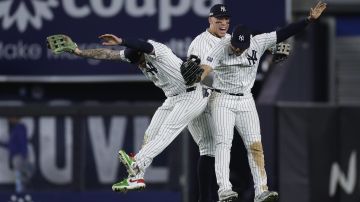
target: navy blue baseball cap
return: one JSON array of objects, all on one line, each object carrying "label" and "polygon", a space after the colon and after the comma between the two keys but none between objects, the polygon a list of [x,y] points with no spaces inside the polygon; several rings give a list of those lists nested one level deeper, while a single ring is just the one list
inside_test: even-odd
[{"label": "navy blue baseball cap", "polygon": [[249,28],[247,26],[243,25],[240,24],[240,25],[235,26],[232,32],[231,41],[231,45],[235,47],[235,48],[246,49],[250,46],[251,32]]},{"label": "navy blue baseball cap", "polygon": [[125,56],[129,61],[130,59],[130,63],[134,64],[138,64],[141,60],[142,55],[143,53],[137,50],[130,48],[126,48],[124,51]]},{"label": "navy blue baseball cap", "polygon": [[209,15],[209,17],[230,17],[230,14],[226,5],[222,4],[215,4],[215,5],[211,7]]}]

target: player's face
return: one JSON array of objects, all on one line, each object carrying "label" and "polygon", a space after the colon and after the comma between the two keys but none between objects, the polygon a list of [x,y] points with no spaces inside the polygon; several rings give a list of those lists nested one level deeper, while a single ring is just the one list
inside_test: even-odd
[{"label": "player's face", "polygon": [[230,20],[229,17],[223,16],[221,17],[209,17],[209,25],[210,23],[209,31],[214,35],[220,38],[224,37],[226,34],[229,28],[229,24]]},{"label": "player's face", "polygon": [[237,48],[231,45],[230,46],[232,51],[233,51],[236,56],[240,56],[246,49]]}]

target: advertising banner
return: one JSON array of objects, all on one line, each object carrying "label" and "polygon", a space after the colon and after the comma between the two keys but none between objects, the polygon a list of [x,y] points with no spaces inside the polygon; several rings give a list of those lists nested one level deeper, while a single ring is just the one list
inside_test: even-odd
[{"label": "advertising banner", "polygon": [[[128,0],[91,0],[87,1],[65,0],[5,0],[0,2],[0,81],[34,81],[57,82],[106,81],[137,80],[146,80],[137,68],[128,64],[110,61],[101,61],[79,58],[69,54],[53,55],[46,47],[46,37],[55,34],[65,34],[70,36],[81,49],[86,49],[100,47],[98,36],[107,33],[111,33],[123,38],[132,38],[153,39],[166,44],[180,57],[185,57],[189,45],[194,37],[204,31],[208,25],[207,17],[211,6],[218,2],[227,4],[232,16],[231,24],[239,23],[246,24],[260,31],[271,31],[284,24],[284,1],[264,1],[196,0],[180,0],[176,1],[166,0],[148,0],[144,1]],[[119,46],[114,49],[121,49]]]},{"label": "advertising banner", "polygon": [[[284,201],[303,202],[315,202],[319,201],[336,202],[356,202],[360,200],[359,189],[360,189],[359,164],[360,139],[358,134],[359,128],[358,120],[360,120],[360,108],[355,106],[351,107],[319,106],[283,106],[279,108],[278,118],[279,122],[279,164],[280,192]],[[301,194],[294,198],[293,196],[301,192]]]},{"label": "advertising banner", "polygon": [[[30,179],[28,189],[30,191],[79,190],[111,190],[112,184],[127,177],[127,171],[118,158],[118,150],[122,149],[129,153],[136,153],[141,149],[146,129],[150,122],[152,113],[156,108],[149,106],[142,112],[137,112],[140,108],[135,105],[116,107],[110,109],[106,115],[106,108],[92,113],[90,109],[69,108],[59,109],[58,113],[48,112],[48,108],[44,107],[43,111],[22,117],[21,122],[26,126],[28,141],[28,158],[34,174]],[[172,166],[172,159],[181,159],[181,144],[176,144],[175,140],[166,150],[156,157],[151,165],[146,171],[145,177],[147,185],[147,189],[180,190],[180,184],[181,166],[176,167]],[[5,146],[0,146],[0,190],[14,190],[14,166],[9,155],[9,149]],[[6,115],[0,113],[0,143],[9,143],[10,125]],[[181,141],[181,137],[176,140]],[[58,114],[63,112],[65,115]]]}]

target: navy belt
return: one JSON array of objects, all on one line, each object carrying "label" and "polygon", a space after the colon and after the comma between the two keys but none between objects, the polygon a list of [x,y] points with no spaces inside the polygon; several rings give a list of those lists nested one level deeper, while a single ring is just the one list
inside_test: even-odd
[{"label": "navy belt", "polygon": [[213,89],[214,91],[219,93],[223,93],[235,96],[244,96],[244,94],[242,93],[236,93],[238,94],[233,93],[229,93],[222,91],[218,89]]},{"label": "navy belt", "polygon": [[187,88],[186,91],[187,92],[191,92],[195,90],[196,90],[196,86],[192,86],[194,87]]},{"label": "navy belt", "polygon": [[[186,92],[191,92],[195,90],[196,90],[196,86],[192,86],[194,87],[190,87],[186,89]],[[171,95],[170,97],[179,95],[180,94],[182,93],[178,93],[178,94]]]}]

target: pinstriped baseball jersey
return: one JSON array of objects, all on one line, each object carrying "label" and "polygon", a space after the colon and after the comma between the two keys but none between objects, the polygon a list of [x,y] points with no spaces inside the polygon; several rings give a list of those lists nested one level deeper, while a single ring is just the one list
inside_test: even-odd
[{"label": "pinstriped baseball jersey", "polygon": [[202,63],[212,67],[214,71],[215,76],[213,86],[215,88],[228,93],[245,93],[243,94],[251,93],[251,88],[253,87],[256,77],[257,70],[260,58],[267,49],[275,45],[276,45],[276,32],[267,33],[258,35],[251,38],[250,43],[250,47],[239,56],[235,55],[232,51],[230,47],[230,38],[225,38],[212,49],[206,59]]},{"label": "pinstriped baseball jersey", "polygon": [[146,68],[140,68],[146,77],[152,81],[158,87],[162,89],[167,97],[185,92],[187,87],[184,82],[184,80],[180,72],[180,67],[183,61],[175,55],[168,47],[163,44],[156,42],[152,40],[147,41],[152,44],[154,48],[154,55],[150,54],[145,54]]}]

